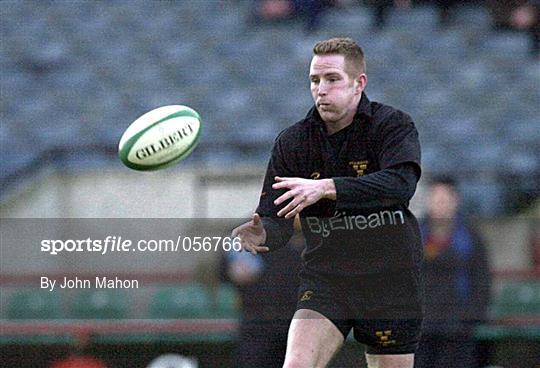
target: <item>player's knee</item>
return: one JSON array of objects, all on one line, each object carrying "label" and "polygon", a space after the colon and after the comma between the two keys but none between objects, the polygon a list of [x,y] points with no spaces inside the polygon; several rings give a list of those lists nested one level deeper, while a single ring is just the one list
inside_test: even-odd
[{"label": "player's knee", "polygon": [[366,354],[366,359],[368,368],[413,368],[414,364],[414,354],[398,354],[380,355],[376,355]]}]

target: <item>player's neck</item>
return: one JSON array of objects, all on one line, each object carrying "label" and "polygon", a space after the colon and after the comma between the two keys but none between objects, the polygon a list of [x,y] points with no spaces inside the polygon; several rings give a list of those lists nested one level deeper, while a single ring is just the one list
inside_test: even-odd
[{"label": "player's neck", "polygon": [[327,133],[329,135],[335,134],[337,132],[347,127],[353,123],[361,98],[361,94],[353,100],[347,112],[343,117],[336,121],[330,122],[325,122]]},{"label": "player's neck", "polygon": [[349,112],[348,114],[341,119],[337,121],[333,122],[325,122],[327,134],[330,135],[334,134],[343,129],[347,127],[353,123],[355,112]]}]

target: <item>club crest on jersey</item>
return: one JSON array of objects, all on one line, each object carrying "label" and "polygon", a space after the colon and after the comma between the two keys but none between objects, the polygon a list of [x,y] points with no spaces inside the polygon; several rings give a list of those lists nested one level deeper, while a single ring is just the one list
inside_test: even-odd
[{"label": "club crest on jersey", "polygon": [[360,161],[350,161],[349,164],[356,172],[357,173],[357,177],[363,176],[365,171],[366,169],[367,171],[368,160],[362,160]]}]

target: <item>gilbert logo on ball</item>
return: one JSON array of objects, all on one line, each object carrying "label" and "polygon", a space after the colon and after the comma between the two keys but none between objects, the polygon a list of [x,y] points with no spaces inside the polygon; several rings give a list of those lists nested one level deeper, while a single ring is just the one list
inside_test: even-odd
[{"label": "gilbert logo on ball", "polygon": [[188,156],[196,146],[199,140],[201,129],[201,119],[199,114],[194,110],[186,106],[178,105],[171,105],[157,108],[146,113],[133,122],[123,134],[119,143],[119,156],[122,162],[131,169],[144,171],[160,169],[171,165],[180,161]]}]

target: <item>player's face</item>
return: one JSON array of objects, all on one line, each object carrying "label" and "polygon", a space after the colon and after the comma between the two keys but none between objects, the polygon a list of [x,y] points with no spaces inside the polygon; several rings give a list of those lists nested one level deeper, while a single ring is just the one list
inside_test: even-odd
[{"label": "player's face", "polygon": [[365,74],[361,74],[358,78],[351,78],[346,71],[346,64],[344,55],[332,54],[330,55],[315,55],[312,60],[310,68],[310,76],[311,92],[317,109],[323,121],[329,124],[347,124],[351,122],[354,115],[363,90],[367,81]]},{"label": "player's face", "polygon": [[453,189],[447,185],[441,184],[436,184],[431,188],[427,204],[428,213],[431,218],[440,220],[453,219],[457,211],[459,203],[459,197]]}]

